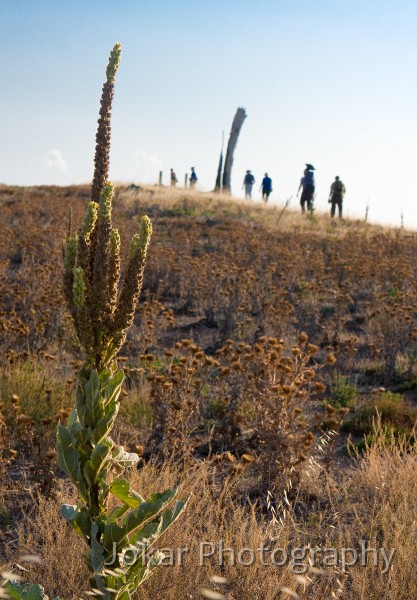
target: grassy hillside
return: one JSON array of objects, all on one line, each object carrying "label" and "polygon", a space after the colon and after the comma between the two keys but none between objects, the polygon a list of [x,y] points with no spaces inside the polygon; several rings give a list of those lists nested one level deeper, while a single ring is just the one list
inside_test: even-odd
[{"label": "grassy hillside", "polygon": [[[115,198],[113,221],[123,240],[132,238],[144,213],[152,219],[154,231],[139,305],[119,362],[127,375],[115,440],[144,456],[139,470],[129,474],[139,490],[163,489],[182,481],[193,497],[185,513],[162,540],[165,547],[176,553],[173,562],[142,587],[138,598],[200,598],[205,587],[228,599],[267,599],[293,597],[318,600],[336,598],[400,600],[417,597],[417,584],[413,572],[417,548],[414,536],[417,456],[415,445],[417,371],[417,235],[405,230],[390,230],[360,222],[331,220],[325,215],[304,216],[283,207],[266,207],[213,195],[153,187],[134,191],[120,187]],[[55,438],[56,421],[66,419],[73,404],[73,390],[81,349],[62,295],[62,241],[69,229],[79,228],[90,192],[84,186],[23,188],[0,186],[0,339],[1,361],[0,402],[0,565],[17,570],[23,555],[37,555],[42,561],[25,563],[24,579],[42,582],[48,594],[66,599],[82,597],[88,581],[81,543],[59,517],[59,505],[75,493],[56,463]],[[363,556],[364,541],[376,551]],[[232,550],[221,555],[221,543]],[[394,549],[389,565],[383,559]],[[185,546],[181,565],[177,554]]]}]

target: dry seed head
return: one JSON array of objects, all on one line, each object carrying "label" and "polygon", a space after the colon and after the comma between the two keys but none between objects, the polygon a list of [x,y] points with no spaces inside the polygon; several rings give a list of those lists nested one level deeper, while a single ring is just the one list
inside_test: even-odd
[{"label": "dry seed head", "polygon": [[298,337],[298,339],[301,344],[305,344],[307,342],[308,338],[308,337],[307,333],[303,332],[301,332]]},{"label": "dry seed head", "polygon": [[255,457],[247,453],[243,453],[245,454],[242,454],[241,459],[243,463],[248,464],[252,463],[255,461]]},{"label": "dry seed head", "polygon": [[234,361],[231,366],[234,370],[241,371],[243,370],[243,368],[242,364],[238,361]]},{"label": "dry seed head", "polygon": [[32,418],[26,415],[21,414],[17,416],[17,423],[20,424],[33,424],[34,422]]},{"label": "dry seed head", "polygon": [[222,456],[224,460],[228,461],[226,462],[234,463],[236,462],[236,458],[235,457],[230,451],[226,451]]},{"label": "dry seed head", "polygon": [[326,357],[325,362],[328,364],[332,364],[336,363],[337,360],[335,355],[333,353],[329,353]]}]

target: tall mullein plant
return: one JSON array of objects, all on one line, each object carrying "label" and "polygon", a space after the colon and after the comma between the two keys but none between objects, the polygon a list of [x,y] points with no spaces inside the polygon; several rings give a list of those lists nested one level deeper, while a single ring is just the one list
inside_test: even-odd
[{"label": "tall mullein plant", "polygon": [[[119,408],[119,400],[124,374],[117,366],[116,356],[132,323],[141,288],[147,252],[152,230],[151,222],[147,216],[142,217],[138,233],[133,236],[123,277],[120,273],[120,237],[111,220],[114,186],[107,181],[108,174],[110,139],[110,115],[115,75],[120,61],[121,46],[117,43],[111,52],[102,96],[96,141],[95,168],[91,196],[80,231],[66,240],[64,263],[64,287],[67,303],[73,318],[78,337],[85,350],[84,360],[77,379],[75,398],[76,405],[66,426],[59,424],[57,434],[58,462],[79,491],[78,505],[62,505],[62,514],[89,546],[90,583],[93,591],[106,600],[128,600],[131,595],[161,561],[163,557],[159,552],[149,553],[149,548],[173,522],[185,507],[186,501],[172,502],[177,493],[176,489],[154,494],[147,500],[131,489],[129,481],[119,474],[139,461],[139,457],[114,443],[110,436]],[[111,494],[117,499],[116,506],[110,510],[108,505]]]}]

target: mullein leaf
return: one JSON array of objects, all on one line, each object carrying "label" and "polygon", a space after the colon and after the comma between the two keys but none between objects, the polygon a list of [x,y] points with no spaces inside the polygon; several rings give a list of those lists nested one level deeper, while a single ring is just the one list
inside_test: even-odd
[{"label": "mullein leaf", "polygon": [[74,446],[75,441],[68,429],[60,424],[58,424],[57,437],[57,449],[58,463],[63,470],[70,476],[74,483],[78,483],[81,477],[80,464],[80,455]]},{"label": "mullein leaf", "polygon": [[135,508],[145,501],[143,497],[136,492],[130,489],[130,482],[125,479],[121,478],[117,478],[112,481],[110,488],[110,492],[116,497],[120,500],[124,502],[128,507]]}]

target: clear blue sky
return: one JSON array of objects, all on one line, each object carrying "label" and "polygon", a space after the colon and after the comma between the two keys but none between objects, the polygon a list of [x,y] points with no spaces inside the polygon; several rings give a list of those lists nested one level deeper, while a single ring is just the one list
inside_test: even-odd
[{"label": "clear blue sky", "polygon": [[223,129],[227,138],[237,106],[245,107],[249,116],[243,126],[235,156],[232,193],[240,197],[244,170],[251,169],[257,179],[255,201],[259,201],[258,185],[266,170],[273,180],[272,202],[282,202],[293,194],[291,206],[298,206],[295,196],[306,161],[316,165],[317,209],[328,210],[327,193],[335,175],[340,175],[347,188],[345,208],[348,215],[363,217],[368,198],[370,220],[398,225],[403,209],[405,225],[417,228],[417,2],[413,0],[220,0],[202,1],[154,0],[61,0],[0,0],[1,76],[0,112],[0,182],[11,184],[64,184],[90,182],[100,93],[109,52],[115,42],[123,43],[122,61],[117,78],[113,110],[110,178],[115,181],[156,182],[160,168],[167,182],[170,167],[174,168],[181,182],[191,165],[195,165],[201,190],[213,189]]}]

